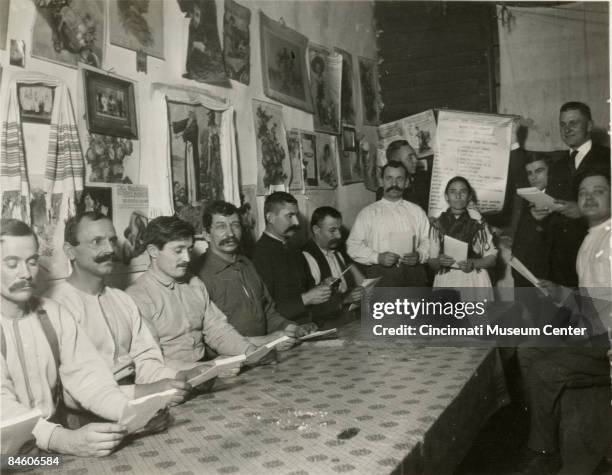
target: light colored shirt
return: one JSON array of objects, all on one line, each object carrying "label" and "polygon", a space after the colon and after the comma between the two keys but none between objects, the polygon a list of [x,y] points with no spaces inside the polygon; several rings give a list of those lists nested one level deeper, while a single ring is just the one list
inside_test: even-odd
[{"label": "light colored shirt", "polygon": [[38,408],[44,416],[37,424],[32,432],[40,449],[48,450],[52,432],[58,426],[46,420],[57,412],[53,396],[60,378],[65,391],[77,400],[82,407],[105,419],[117,422],[128,400],[113,378],[112,374],[85,333],[81,330],[68,310],[52,300],[39,299],[57,335],[60,355],[59,376],[52,351],[36,313],[32,311],[17,319],[11,319],[1,316],[0,321],[6,342],[6,358],[1,357],[1,384],[2,420],[11,418]]},{"label": "light colored shirt", "polygon": [[[323,249],[319,246],[319,248],[325,257],[329,265],[332,277],[336,278],[341,277],[341,282],[339,288],[340,293],[345,293],[349,289],[342,273],[342,266],[338,259],[341,259],[334,251]],[[321,282],[321,272],[315,259],[308,251],[302,251],[310,270],[311,275],[313,278],[315,285],[319,285]]]},{"label": "light colored shirt", "polygon": [[[579,147],[576,149],[578,153],[577,154],[574,159],[575,169],[577,169],[584,158],[592,148],[592,141],[593,140],[589,139]],[[569,149],[570,153],[575,149]]]},{"label": "light colored shirt", "polygon": [[229,356],[244,354],[250,344],[248,340],[237,332],[235,328],[227,322],[227,318],[211,300],[204,284],[198,277],[191,277],[186,283],[169,279],[163,280],[149,269],[127,289],[127,293],[134,299],[142,316],[148,324],[154,337],[160,346],[167,366],[180,370],[191,366],[202,359],[205,353],[204,342],[220,355]]},{"label": "light colored shirt", "polygon": [[398,237],[404,240],[405,250],[412,249],[412,240],[415,235],[416,241],[415,250],[419,252],[420,263],[426,262],[429,257],[429,221],[423,209],[411,202],[404,200],[393,202],[384,198],[367,206],[358,214],[347,241],[347,252],[352,259],[359,263],[367,265],[378,264],[378,254],[385,252],[397,252]]},{"label": "light colored shirt", "polygon": [[135,384],[147,384],[163,379],[176,377],[176,371],[166,366],[160,349],[147,326],[143,321],[133,299],[123,291],[112,287],[105,287],[100,294],[94,295],[83,292],[67,282],[63,282],[47,290],[46,296],[55,300],[67,308],[74,315],[79,326],[83,329],[113,373],[117,381],[127,376],[135,375]]}]

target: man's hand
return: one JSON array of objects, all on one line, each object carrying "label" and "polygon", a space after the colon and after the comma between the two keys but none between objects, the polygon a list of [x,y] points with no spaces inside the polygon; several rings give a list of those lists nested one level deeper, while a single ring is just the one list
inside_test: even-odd
[{"label": "man's hand", "polygon": [[323,283],[319,285],[302,294],[302,300],[305,305],[314,305],[323,303],[328,301],[331,297],[332,291],[329,285]]},{"label": "man's hand", "polygon": [[171,405],[177,405],[183,403],[191,389],[191,386],[183,380],[179,379],[164,379],[153,383],[145,384],[139,384],[135,385],[134,396],[135,398],[139,398],[148,395],[166,391],[172,389],[176,390],[171,400]]},{"label": "man's hand", "polygon": [[450,267],[455,263],[455,259],[451,257],[444,254],[440,254],[438,257],[439,262],[441,267]]},{"label": "man's hand", "polygon": [[559,303],[563,303],[572,292],[572,290],[561,285],[555,283],[548,280],[542,279],[537,282],[536,286],[540,288],[545,289],[549,295],[555,302]]},{"label": "man's hand", "polygon": [[472,260],[468,259],[469,260],[462,261],[457,263],[457,265],[463,272],[468,273],[474,270],[475,266],[474,267],[474,263]]},{"label": "man's hand", "polygon": [[386,267],[391,267],[395,265],[401,257],[397,254],[392,252],[383,252],[378,255],[378,263],[383,266]]},{"label": "man's hand", "polygon": [[541,208],[531,207],[530,210],[531,215],[538,221],[542,220],[551,214],[552,212],[553,211],[548,208]]},{"label": "man's hand", "polygon": [[[188,383],[191,379],[207,371],[215,366],[214,363],[207,362],[198,365],[188,370],[179,371],[177,374],[177,379],[180,379]],[[210,391],[214,385],[215,377],[200,384],[194,387],[190,388],[190,392],[197,393],[202,393]]]},{"label": "man's hand", "polygon": [[147,423],[143,429],[141,433],[152,433],[159,432],[165,430],[169,426],[172,421],[172,417],[168,408],[165,408],[158,411]]},{"label": "man's hand", "polygon": [[413,251],[415,252],[404,254],[399,260],[399,264],[401,264],[409,266],[413,266],[418,264],[419,263],[419,259],[420,257],[418,251]]},{"label": "man's hand", "polygon": [[346,295],[343,301],[343,303],[347,304],[354,303],[359,303],[361,300],[364,290],[364,288],[360,286],[357,286]]},{"label": "man's hand", "polygon": [[62,427],[58,427],[53,430],[49,443],[49,449],[54,452],[85,457],[101,457],[109,455],[121,442],[127,434],[127,429],[122,425],[110,423],[90,423],[76,430],[69,430]]},{"label": "man's hand", "polygon": [[556,210],[560,213],[565,217],[575,219],[580,217],[580,212],[576,202],[572,201],[555,200],[555,203],[559,205],[559,208]]}]

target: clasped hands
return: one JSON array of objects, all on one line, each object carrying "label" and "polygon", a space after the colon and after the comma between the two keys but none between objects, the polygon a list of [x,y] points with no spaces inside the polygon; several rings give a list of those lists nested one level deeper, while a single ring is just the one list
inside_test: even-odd
[{"label": "clasped hands", "polygon": [[393,252],[387,251],[388,252],[383,252],[378,255],[378,263],[385,267],[399,266],[402,265],[414,266],[420,262],[420,256],[418,252],[419,251],[415,251],[401,255]]},{"label": "clasped hands", "polygon": [[448,268],[454,265],[464,272],[469,273],[475,269],[475,265],[473,260],[469,259],[463,260],[465,261],[456,262],[454,258],[441,253],[438,257],[438,260],[441,267],[446,267]]}]

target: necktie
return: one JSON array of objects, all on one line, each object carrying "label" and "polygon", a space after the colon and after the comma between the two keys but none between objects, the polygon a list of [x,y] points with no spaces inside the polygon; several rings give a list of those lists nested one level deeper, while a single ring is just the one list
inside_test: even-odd
[{"label": "necktie", "polygon": [[[355,281],[351,271],[350,270],[343,274],[343,276],[349,290],[355,287]],[[338,252],[336,251],[335,250],[334,254],[342,272],[344,272],[345,271],[347,267],[341,258]]]},{"label": "necktie", "polygon": [[578,153],[578,151],[576,150],[571,150],[570,155],[570,157],[571,167],[573,171],[576,171],[577,167],[576,166],[575,160]]}]

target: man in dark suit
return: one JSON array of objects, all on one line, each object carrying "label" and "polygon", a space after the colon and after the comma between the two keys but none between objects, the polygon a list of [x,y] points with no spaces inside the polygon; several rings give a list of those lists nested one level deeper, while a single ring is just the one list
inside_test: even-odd
[{"label": "man in dark suit", "polygon": [[546,211],[551,215],[551,226],[557,236],[550,250],[551,273],[549,279],[568,287],[577,287],[578,281],[575,267],[577,252],[587,232],[587,224],[580,216],[579,210],[572,192],[576,175],[584,173],[591,168],[610,167],[610,149],[593,143],[591,137],[593,125],[590,108],[586,104],[579,102],[567,102],[561,107],[559,121],[561,138],[569,148],[567,158],[563,158],[554,163],[550,168],[547,193],[557,200],[558,208]]}]

